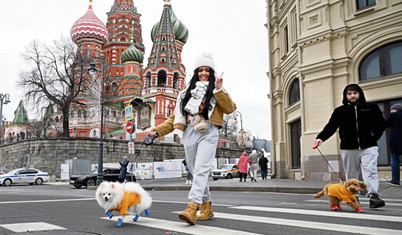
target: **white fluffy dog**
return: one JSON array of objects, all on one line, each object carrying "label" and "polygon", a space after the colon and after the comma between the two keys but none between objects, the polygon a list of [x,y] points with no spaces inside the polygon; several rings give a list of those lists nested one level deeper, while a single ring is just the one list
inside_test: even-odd
[{"label": "white fluffy dog", "polygon": [[112,219],[112,211],[119,211],[119,217],[117,222],[117,226],[121,227],[125,215],[129,214],[133,214],[136,216],[132,220],[137,221],[138,220],[140,213],[144,211],[146,216],[149,216],[149,209],[152,203],[152,199],[148,192],[147,192],[137,183],[132,182],[128,182],[124,184],[116,182],[104,182],[99,185],[96,191],[96,199],[98,203],[102,208],[106,210],[105,213]]}]

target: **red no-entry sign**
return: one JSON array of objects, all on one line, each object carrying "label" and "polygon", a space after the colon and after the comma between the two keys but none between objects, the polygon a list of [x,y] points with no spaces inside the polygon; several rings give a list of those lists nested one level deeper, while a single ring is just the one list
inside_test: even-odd
[{"label": "red no-entry sign", "polygon": [[126,127],[127,134],[128,132],[129,134],[132,133],[134,128],[133,129],[133,124],[131,122],[127,122]]}]

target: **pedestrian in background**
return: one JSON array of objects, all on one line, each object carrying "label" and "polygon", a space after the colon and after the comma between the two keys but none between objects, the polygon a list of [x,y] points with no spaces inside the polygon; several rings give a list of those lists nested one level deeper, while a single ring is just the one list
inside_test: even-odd
[{"label": "pedestrian in background", "polygon": [[391,171],[392,177],[390,181],[385,181],[389,184],[393,186],[400,186],[400,158],[402,155],[402,105],[396,104],[391,107],[391,112],[386,122],[386,126],[391,128],[390,140],[391,160]]},{"label": "pedestrian in background", "polygon": [[256,182],[258,167],[259,169],[258,158],[259,160],[259,155],[256,150],[252,150],[252,152],[249,157],[251,162],[250,165],[250,173],[251,181],[252,181]]},{"label": "pedestrian in background", "polygon": [[119,163],[121,167],[120,166],[120,171],[118,179],[118,182],[123,183],[125,180],[126,179],[127,167],[129,163],[129,161],[127,157],[128,156],[124,156],[123,161]]},{"label": "pedestrian in background", "polygon": [[258,163],[260,167],[261,171],[261,175],[262,179],[267,179],[268,169],[268,159],[265,157],[263,153],[262,153],[261,157],[259,159]]},{"label": "pedestrian in background", "polygon": [[385,129],[385,121],[381,111],[377,104],[367,102],[362,89],[356,84],[351,84],[344,87],[342,105],[336,108],[332,114],[329,121],[321,132],[317,136],[313,148],[314,149],[321,145],[325,141],[329,138],[339,129],[341,155],[346,176],[346,180],[354,178],[359,180],[360,168],[362,173],[364,183],[367,185],[367,192],[366,196],[370,198],[369,203],[370,208],[376,208],[385,206],[385,202],[378,196],[379,184],[377,168],[377,161],[379,156],[377,143]]},{"label": "pedestrian in background", "polygon": [[[185,210],[179,213],[179,219],[180,219],[192,225],[196,224],[196,220],[207,220],[214,216],[212,208],[211,198],[208,181],[216,152],[219,136],[219,128],[223,128],[223,114],[230,114],[236,110],[236,105],[231,99],[228,93],[223,87],[222,73],[219,78],[215,72],[215,65],[211,54],[203,53],[201,56],[197,57],[193,75],[186,88],[181,91],[177,97],[176,106],[172,116],[168,117],[166,121],[153,128],[149,135],[161,137],[171,132],[176,128],[183,131],[183,143],[186,157],[186,161],[190,171],[193,176],[193,183],[187,198],[191,201]],[[193,101],[203,99],[199,105],[198,113],[194,114],[188,111],[188,104],[191,103],[191,110],[194,110],[194,105],[199,104],[196,102],[189,102],[196,97]],[[205,92],[195,92],[197,82],[208,83]],[[201,116],[202,122],[201,129],[196,128]],[[200,204],[201,206],[201,212],[197,217],[196,215]],[[200,98],[199,95],[205,96]]]},{"label": "pedestrian in background", "polygon": [[240,180],[239,180],[241,183],[243,178],[245,183],[246,182],[248,166],[249,163],[251,163],[251,161],[247,155],[247,153],[245,152],[243,152],[237,164],[239,171]]},{"label": "pedestrian in background", "polygon": [[186,160],[185,159],[181,162],[183,163],[187,174],[186,177],[186,183],[184,184],[190,184],[191,186],[193,178],[191,172],[190,172],[188,167],[187,164]]}]

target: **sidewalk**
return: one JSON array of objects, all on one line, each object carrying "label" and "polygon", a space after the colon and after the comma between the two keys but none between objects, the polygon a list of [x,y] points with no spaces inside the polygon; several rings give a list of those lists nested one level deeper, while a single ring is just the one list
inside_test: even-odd
[{"label": "sidewalk", "polygon": [[[273,179],[261,180],[261,178],[257,178],[257,182],[251,182],[248,178],[248,182],[239,182],[239,178],[229,179],[220,179],[215,181],[210,178],[209,181],[210,191],[225,191],[258,192],[296,193],[303,194],[313,194],[322,190],[324,186],[330,183],[339,183],[339,181],[309,181],[285,179]],[[185,178],[173,178],[171,179],[142,179],[136,181],[146,190],[190,190],[191,185],[185,184],[186,180]],[[400,198],[402,194],[402,187],[396,187],[388,185],[384,180],[380,180],[380,188],[379,192],[382,196]],[[68,184],[68,182],[46,182],[46,184]],[[97,186],[89,186],[87,190],[96,190]]]}]

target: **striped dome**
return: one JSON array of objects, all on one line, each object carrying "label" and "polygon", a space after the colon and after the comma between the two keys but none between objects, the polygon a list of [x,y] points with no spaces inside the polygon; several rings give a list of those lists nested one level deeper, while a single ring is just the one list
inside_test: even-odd
[{"label": "striped dome", "polygon": [[[189,32],[188,31],[187,27],[177,18],[172,9],[172,7],[173,6],[169,5],[169,9],[171,18],[171,23],[173,31],[175,34],[175,40],[177,40],[183,43],[184,45],[187,41]],[[154,43],[155,41],[155,37],[157,33],[158,27],[159,29],[159,22],[157,22],[153,27],[151,33],[151,38]]]},{"label": "striped dome", "polygon": [[122,63],[131,62],[135,62],[142,63],[144,58],[143,52],[136,48],[136,47],[133,41],[130,46],[125,50],[123,52],[121,55],[121,59]]},{"label": "striped dome", "polygon": [[70,31],[70,34],[72,39],[76,44],[78,40],[86,38],[92,38],[97,39],[103,42],[104,45],[107,42],[108,38],[108,32],[106,27],[102,21],[93,13],[91,2],[88,9],[88,10],[84,15],[75,22]]}]

